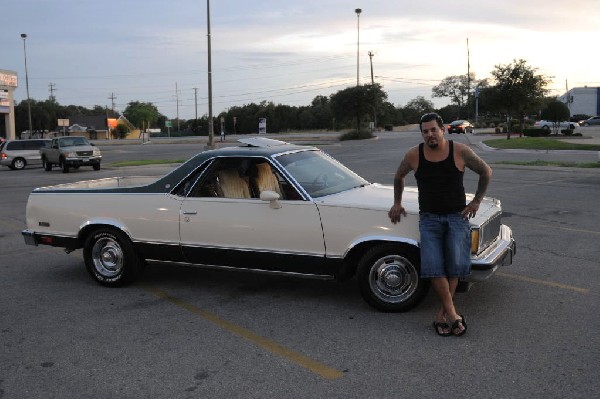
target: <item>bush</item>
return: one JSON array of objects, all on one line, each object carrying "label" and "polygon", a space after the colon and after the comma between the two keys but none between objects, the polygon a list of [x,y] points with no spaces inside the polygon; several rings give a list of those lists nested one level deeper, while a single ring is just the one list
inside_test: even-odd
[{"label": "bush", "polygon": [[389,124],[385,124],[387,125],[384,125],[384,130],[387,131],[393,131],[393,125]]},{"label": "bush", "polygon": [[354,130],[349,132],[342,134],[339,138],[340,141],[351,140],[356,140],[369,139],[374,137],[374,135],[369,131],[356,131]]},{"label": "bush", "polygon": [[524,129],[523,134],[527,137],[540,137],[547,136],[550,134],[550,130],[548,129],[529,128],[525,128],[527,129]]}]

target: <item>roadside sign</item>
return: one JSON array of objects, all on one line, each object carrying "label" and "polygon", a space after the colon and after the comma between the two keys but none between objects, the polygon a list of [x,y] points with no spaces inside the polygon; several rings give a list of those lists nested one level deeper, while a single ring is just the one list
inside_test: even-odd
[{"label": "roadside sign", "polygon": [[172,121],[168,120],[166,120],[165,123],[165,127],[170,127],[168,128],[172,127]]}]

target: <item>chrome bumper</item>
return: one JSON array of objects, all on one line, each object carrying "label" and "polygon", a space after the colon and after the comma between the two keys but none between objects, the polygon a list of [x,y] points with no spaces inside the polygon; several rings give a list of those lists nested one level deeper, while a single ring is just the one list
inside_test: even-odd
[{"label": "chrome bumper", "polygon": [[479,255],[472,257],[472,261],[471,274],[463,280],[469,282],[476,282],[485,281],[495,273],[498,267],[511,265],[513,257],[516,253],[516,242],[513,237],[511,228],[505,225],[500,225],[500,237],[488,248]]}]

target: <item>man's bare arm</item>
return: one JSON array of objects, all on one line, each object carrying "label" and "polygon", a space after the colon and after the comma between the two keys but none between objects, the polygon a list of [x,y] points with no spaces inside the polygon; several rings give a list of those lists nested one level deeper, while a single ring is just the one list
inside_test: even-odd
[{"label": "man's bare arm", "polygon": [[465,145],[461,155],[462,155],[465,165],[479,175],[478,185],[474,200],[480,203],[485,195],[492,175],[492,171],[488,164],[475,154],[473,150],[466,146]]},{"label": "man's bare arm", "polygon": [[404,186],[404,178],[413,168],[410,162],[409,158],[410,151],[404,158],[401,163],[396,172],[394,179],[394,202],[388,214],[391,222],[395,224],[399,222],[402,216],[406,216],[406,212],[404,208],[401,203]]}]

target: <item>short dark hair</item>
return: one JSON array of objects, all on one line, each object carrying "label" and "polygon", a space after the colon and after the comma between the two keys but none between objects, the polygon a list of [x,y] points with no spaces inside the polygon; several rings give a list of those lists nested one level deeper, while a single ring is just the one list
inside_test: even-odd
[{"label": "short dark hair", "polygon": [[425,122],[433,121],[435,120],[440,128],[444,130],[444,123],[442,117],[438,114],[433,112],[431,113],[427,113],[421,116],[420,122],[419,124],[421,132],[422,130],[422,124]]}]

